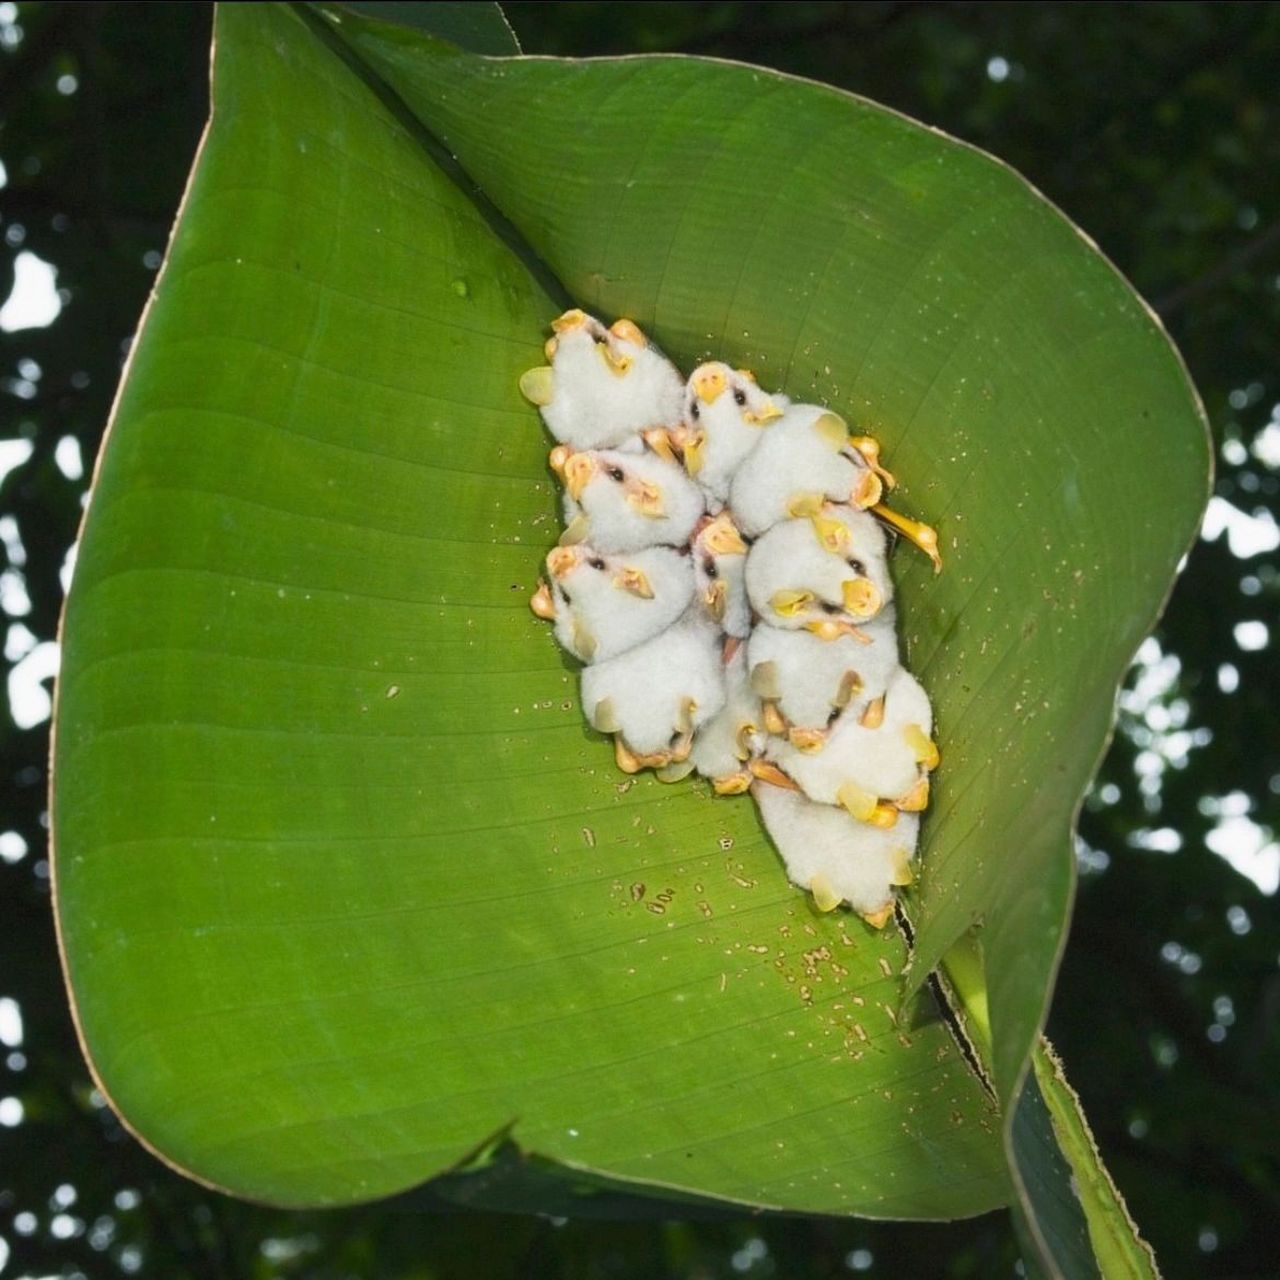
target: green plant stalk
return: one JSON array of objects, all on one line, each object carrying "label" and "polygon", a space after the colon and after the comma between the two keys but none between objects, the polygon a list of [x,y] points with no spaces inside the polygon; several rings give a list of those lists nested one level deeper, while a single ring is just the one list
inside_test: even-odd
[{"label": "green plant stalk", "polygon": [[1122,1197],[1103,1162],[1076,1093],[1067,1082],[1060,1060],[1047,1038],[1039,1036],[1032,1054],[1032,1067],[1051,1116],[1055,1136],[1072,1169],[1076,1190],[1086,1217],[1093,1249],[1104,1277],[1147,1279],[1159,1274],[1152,1248],[1142,1239]]},{"label": "green plant stalk", "polygon": [[[1056,1140],[1071,1169],[1074,1189],[1085,1216],[1091,1245],[1104,1280],[1153,1280],[1160,1275],[1152,1249],[1141,1237],[1120,1192],[1106,1168],[1075,1091],[1067,1082],[1061,1061],[1043,1033],[1036,1038],[1030,1064],[1050,1116]],[[969,1042],[989,1076],[991,1067],[992,1035],[981,944],[972,930],[953,947],[942,963],[944,979]]]}]

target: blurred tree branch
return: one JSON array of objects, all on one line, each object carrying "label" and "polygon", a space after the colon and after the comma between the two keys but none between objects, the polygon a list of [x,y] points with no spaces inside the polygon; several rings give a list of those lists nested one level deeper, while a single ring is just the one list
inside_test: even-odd
[{"label": "blurred tree branch", "polygon": [[1153,302],[1154,309],[1162,316],[1166,318],[1189,302],[1219,286],[1271,250],[1280,246],[1280,220],[1278,218],[1204,273]]}]

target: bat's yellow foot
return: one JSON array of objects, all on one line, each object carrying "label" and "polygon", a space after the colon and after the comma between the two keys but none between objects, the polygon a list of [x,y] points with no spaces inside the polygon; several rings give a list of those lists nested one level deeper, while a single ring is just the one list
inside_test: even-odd
[{"label": "bat's yellow foot", "polygon": [[623,772],[629,774],[638,773],[644,766],[639,757],[629,749],[620,737],[615,737],[614,743],[615,759],[618,768]]},{"label": "bat's yellow foot", "polygon": [[851,491],[849,499],[852,506],[860,510],[865,510],[873,507],[882,499],[884,487],[879,476],[875,471],[869,469],[861,473]]},{"label": "bat's yellow foot", "polygon": [[876,729],[883,723],[885,702],[884,695],[869,701],[859,720],[859,724],[868,729]]},{"label": "bat's yellow foot", "polygon": [[824,641],[832,641],[847,636],[862,644],[869,645],[874,641],[851,622],[829,618],[804,623],[804,628]]},{"label": "bat's yellow foot", "polygon": [[880,503],[870,509],[883,520],[898,531],[927,555],[933,563],[935,573],[941,572],[942,564],[937,533],[932,527],[909,518]]},{"label": "bat's yellow foot", "polygon": [[803,728],[793,728],[788,731],[787,736],[791,744],[801,751],[810,754],[820,752],[826,744],[827,733],[825,729]]},{"label": "bat's yellow foot", "polygon": [[640,347],[647,347],[647,338],[637,325],[629,319],[621,318],[616,321],[610,327],[610,332],[616,337]]},{"label": "bat's yellow foot", "polygon": [[798,785],[775,765],[770,762],[754,758],[748,765],[750,771],[754,777],[762,781],[788,790],[799,791]]},{"label": "bat's yellow foot", "polygon": [[897,823],[899,811],[894,805],[882,802],[877,804],[869,820],[869,824],[885,830],[890,829]]},{"label": "bat's yellow foot", "polygon": [[551,322],[551,327],[556,334],[562,334],[584,326],[589,323],[589,317],[580,309],[574,308],[568,310]]},{"label": "bat's yellow foot", "polygon": [[716,794],[729,796],[743,794],[749,789],[752,779],[750,771],[745,769],[729,775],[713,779],[712,786]]},{"label": "bat's yellow foot", "polygon": [[768,701],[762,705],[762,719],[767,733],[779,736],[785,734],[787,729],[787,723],[774,702]]},{"label": "bat's yellow foot", "polygon": [[892,901],[876,912],[860,913],[863,919],[872,927],[878,930],[883,929],[893,914],[893,905]]},{"label": "bat's yellow foot", "polygon": [[878,441],[869,436],[854,437],[850,442],[862,456],[873,473],[882,480],[884,488],[891,490],[896,487],[896,481],[893,475],[883,467],[880,461],[881,448]]},{"label": "bat's yellow foot", "polygon": [[897,801],[894,807],[903,812],[921,812],[927,808],[929,802],[930,790],[929,781],[927,777],[922,777],[901,797]]},{"label": "bat's yellow foot", "polygon": [[783,416],[783,411],[776,406],[772,401],[767,401],[760,409],[746,411],[742,413],[743,420],[754,425],[763,426]]},{"label": "bat's yellow foot", "polygon": [[688,755],[687,751],[680,757],[673,751],[663,751],[647,754],[639,754],[631,751],[618,735],[615,739],[615,759],[623,772],[634,773],[647,768],[658,770],[674,764],[682,764]]}]

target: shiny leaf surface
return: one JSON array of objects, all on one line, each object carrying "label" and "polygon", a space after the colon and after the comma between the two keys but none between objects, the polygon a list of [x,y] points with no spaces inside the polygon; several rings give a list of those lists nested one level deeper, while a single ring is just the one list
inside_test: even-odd
[{"label": "shiny leaf surface", "polygon": [[944,755],[913,912],[919,980],[975,918],[983,921],[997,1089],[1007,1111],[1043,1012],[1072,892],[1069,822],[1107,731],[1115,682],[1154,614],[1204,498],[1204,431],[1176,357],[1130,290],[1065,221],[1004,167],[848,94],[743,67],[664,57],[593,63],[471,58],[404,29],[271,7],[227,7],[219,16],[213,123],[116,411],[69,604],[56,762],[59,912],[68,967],[90,1059],[125,1118],[168,1159],[238,1193],[289,1203],[338,1203],[395,1191],[462,1162],[502,1132],[541,1156],[636,1183],[764,1206],[885,1216],[960,1216],[1009,1200],[999,1116],[922,991],[903,1003],[904,939],[817,915],[786,883],[748,803],[616,774],[607,745],[584,729],[571,668],[524,605],[556,523],[542,431],[514,388],[566,294],[601,313],[632,315],[685,365],[709,353],[752,364],[764,382],[830,403],[883,440],[907,509],[939,525],[949,566],[939,579],[901,550],[896,565],[909,660],[937,702]]}]

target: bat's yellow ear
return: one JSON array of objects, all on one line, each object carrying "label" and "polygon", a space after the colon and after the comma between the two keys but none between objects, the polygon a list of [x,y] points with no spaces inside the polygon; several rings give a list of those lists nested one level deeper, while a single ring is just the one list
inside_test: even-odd
[{"label": "bat's yellow ear", "polygon": [[721,513],[704,528],[702,535],[704,544],[714,555],[746,555],[747,547],[741,536],[740,532],[726,513]]},{"label": "bat's yellow ear", "polygon": [[770,605],[774,612],[783,617],[792,617],[797,615],[808,605],[814,601],[814,596],[810,591],[784,589],[774,593],[770,600]]},{"label": "bat's yellow ear", "polygon": [[554,395],[554,374],[551,366],[540,366],[524,371],[519,380],[519,388],[522,395],[535,406],[542,407],[550,403]]},{"label": "bat's yellow ear", "polygon": [[836,892],[827,877],[820,873],[813,876],[809,887],[814,899],[814,904],[820,912],[826,913],[836,909],[842,900]]},{"label": "bat's yellow ear", "polygon": [[645,599],[651,599],[655,596],[652,587],[647,576],[639,569],[632,567],[627,567],[613,579],[614,585],[630,593]]},{"label": "bat's yellow ear", "polygon": [[814,531],[819,541],[825,549],[836,554],[844,555],[847,551],[851,536],[848,529],[842,521],[827,516],[813,515],[811,521]]}]

